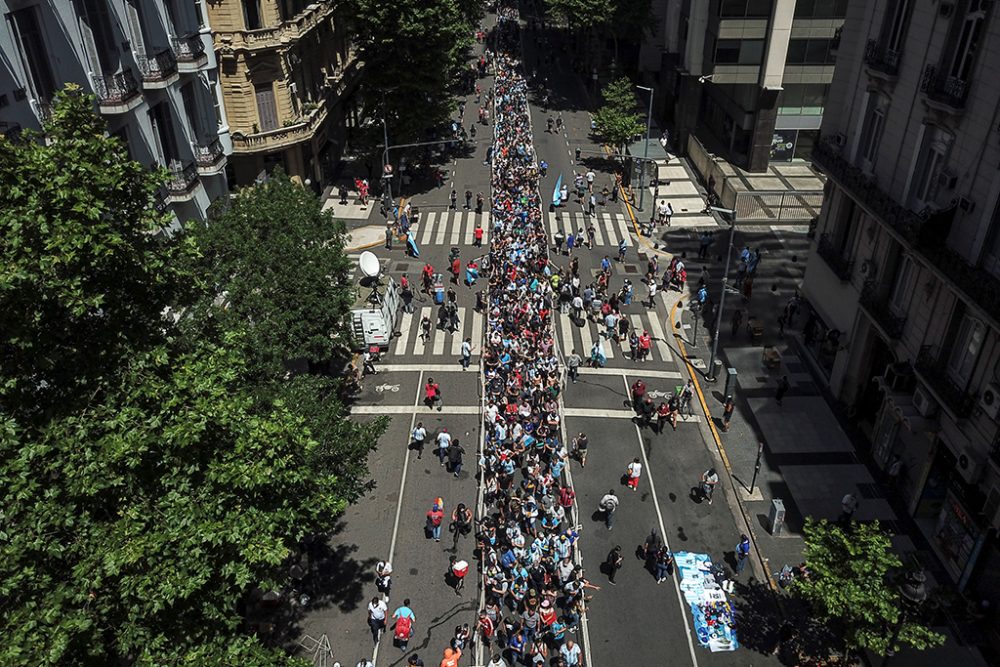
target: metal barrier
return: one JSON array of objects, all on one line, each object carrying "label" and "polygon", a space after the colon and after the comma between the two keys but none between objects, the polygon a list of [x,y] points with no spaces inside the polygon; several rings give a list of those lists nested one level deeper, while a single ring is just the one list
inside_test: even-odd
[{"label": "metal barrier", "polygon": [[823,200],[823,190],[805,190],[801,191],[737,191],[734,208],[736,222],[807,222],[819,215]]}]

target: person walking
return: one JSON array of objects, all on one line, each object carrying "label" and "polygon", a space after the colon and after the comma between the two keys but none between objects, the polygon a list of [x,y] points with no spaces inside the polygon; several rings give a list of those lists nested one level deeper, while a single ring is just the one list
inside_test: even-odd
[{"label": "person walking", "polygon": [[596,212],[597,202],[595,194],[591,193],[589,197],[588,204],[588,216],[593,217]]},{"label": "person walking", "polygon": [[446,459],[448,447],[450,446],[452,437],[447,428],[443,428],[437,435],[436,442],[440,465],[444,467]]},{"label": "person walking", "polygon": [[473,246],[478,247],[482,247],[482,243],[484,234],[484,231],[481,224],[477,223],[473,233],[474,235]]},{"label": "person walking", "polygon": [[467,210],[471,209],[471,203],[473,195],[472,191],[468,188],[465,192],[465,204],[464,208]]},{"label": "person walking", "polygon": [[450,576],[456,595],[460,595],[464,584],[465,578],[468,572],[469,566],[467,561],[460,559],[453,555],[449,557],[449,570]]},{"label": "person walking", "polygon": [[422,458],[427,432],[421,421],[417,423],[411,435],[411,449],[415,449],[418,454],[417,459]]},{"label": "person walking", "polygon": [[459,503],[456,507],[452,514],[449,530],[453,533],[453,550],[457,550],[457,547],[460,537],[467,535],[471,532],[473,517],[471,509],[467,508],[464,503]]},{"label": "person walking", "polygon": [[385,249],[392,251],[392,243],[394,232],[391,223],[386,226],[384,233],[385,242],[384,245]]},{"label": "person walking", "polygon": [[609,580],[612,585],[616,585],[615,578],[618,570],[622,567],[623,561],[622,549],[620,545],[615,545],[609,552],[605,561],[605,566]]},{"label": "person walking", "polygon": [[674,560],[673,554],[666,545],[662,545],[657,552],[656,557],[654,574],[657,584],[662,583],[672,571]]},{"label": "person walking", "polygon": [[615,494],[612,488],[601,499],[598,508],[604,515],[605,523],[606,527],[609,531],[613,529],[615,515],[620,503],[619,499]]},{"label": "person walking", "polygon": [[484,195],[481,191],[476,194],[476,201],[475,214],[482,214],[484,205]]},{"label": "person walking", "polygon": [[567,356],[566,361],[567,374],[568,378],[575,384],[577,383],[579,374],[579,369],[582,359],[575,349],[573,349],[570,355]]},{"label": "person walking", "polygon": [[732,395],[728,395],[725,400],[722,421],[722,428],[724,432],[728,432],[732,416],[734,412],[734,401]]},{"label": "person walking", "polygon": [[637,489],[642,469],[642,465],[639,458],[634,458],[633,462],[628,464],[626,472],[626,484],[631,491],[636,491]]},{"label": "person walking", "polygon": [[364,351],[362,356],[363,360],[363,370],[362,375],[363,377],[369,374],[376,375],[377,371],[374,364],[375,356],[370,349]]},{"label": "person walking", "polygon": [[702,497],[706,499],[710,505],[712,504],[714,491],[715,486],[719,483],[719,477],[714,467],[711,467],[703,473],[700,480]]},{"label": "person walking", "polygon": [[[439,498],[432,504],[432,508],[426,512],[426,519],[428,531],[436,542],[440,542],[441,527],[443,520],[443,500]],[[404,601],[405,606],[409,601]]]},{"label": "person walking", "polygon": [[775,399],[779,407],[782,406],[782,402],[785,395],[790,388],[790,384],[788,380],[787,375],[783,375],[778,383],[775,394]]},{"label": "person walking", "polygon": [[450,444],[447,449],[448,460],[450,469],[456,479],[458,478],[462,469],[463,462],[463,458],[465,451],[456,437]]},{"label": "person walking", "polygon": [[736,570],[736,576],[739,576],[745,568],[746,564],[749,559],[751,545],[749,539],[746,534],[741,534],[740,541],[735,548]]},{"label": "person walking", "polygon": [[582,667],[582,662],[581,651],[578,645],[571,639],[568,639],[559,650],[559,655],[566,667]]},{"label": "person walking", "polygon": [[388,611],[386,602],[377,596],[372,598],[368,606],[368,624],[370,628],[374,645],[378,643],[382,632],[386,626],[386,620]]},{"label": "person walking", "polygon": [[467,337],[463,342],[461,346],[461,362],[463,371],[468,369],[471,361],[472,347],[472,341],[471,337]]},{"label": "person walking", "polygon": [[399,648],[405,652],[407,649],[409,641],[413,633],[413,625],[415,622],[415,615],[410,607],[410,598],[406,598],[401,606],[396,609],[393,614],[393,618],[395,622],[394,639]]},{"label": "person walking", "polygon": [[432,409],[436,404],[438,411],[441,411],[443,406],[443,401],[440,386],[435,382],[433,378],[429,377],[425,385],[425,403]]},{"label": "person walking", "polygon": [[457,191],[454,189],[452,189],[450,195],[449,202],[450,200],[449,209],[452,210],[457,210]]},{"label": "person walking", "polygon": [[392,582],[391,577],[393,571],[391,563],[387,561],[379,561],[376,565],[376,588],[385,595],[386,599],[390,598]]},{"label": "person walking", "polygon": [[588,436],[582,432],[572,440],[573,451],[580,462],[582,468],[586,466],[589,441]]}]

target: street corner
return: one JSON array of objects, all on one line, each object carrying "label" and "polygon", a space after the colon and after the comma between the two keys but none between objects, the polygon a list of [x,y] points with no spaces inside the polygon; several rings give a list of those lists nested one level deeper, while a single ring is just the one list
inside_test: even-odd
[{"label": "street corner", "polygon": [[592,414],[585,411],[591,411],[596,416],[601,411],[629,409],[628,397],[620,374],[600,374],[586,373],[587,369],[581,369],[577,384],[568,383],[563,395],[564,408],[571,411],[576,410],[584,414]]}]

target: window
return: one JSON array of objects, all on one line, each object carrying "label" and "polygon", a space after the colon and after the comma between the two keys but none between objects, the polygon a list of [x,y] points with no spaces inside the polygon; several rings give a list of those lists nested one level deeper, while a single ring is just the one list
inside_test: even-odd
[{"label": "window", "polygon": [[722,18],[769,18],[771,15],[773,0],[724,0],[720,3],[719,16]]},{"label": "window", "polygon": [[181,88],[181,98],[186,120],[187,120],[192,138],[196,141],[200,139],[202,134],[198,107],[195,96],[194,83],[188,83]]},{"label": "window", "polygon": [[8,14],[8,21],[11,26],[11,31],[15,36],[19,52],[32,95],[38,100],[51,101],[55,88],[54,79],[46,51],[35,7],[28,7]]},{"label": "window", "polygon": [[815,65],[834,64],[835,56],[831,51],[832,39],[821,38],[823,39],[790,39],[786,59],[786,65]]},{"label": "window", "polygon": [[259,132],[265,132],[278,129],[278,121],[275,97],[272,83],[269,83],[255,86],[255,94],[259,120]]},{"label": "window", "polygon": [[886,106],[884,98],[874,93],[870,95],[868,107],[864,121],[859,147],[859,154],[862,159],[862,166],[869,171],[874,167],[884,124]]},{"label": "window", "polygon": [[779,95],[778,104],[778,113],[782,115],[822,115],[829,86],[825,84],[790,84],[785,84]]},{"label": "window", "polygon": [[847,0],[796,0],[795,4],[794,17],[806,19],[813,18],[843,18],[846,16]]},{"label": "window", "polygon": [[890,306],[897,314],[901,313],[905,313],[906,309],[908,296],[910,292],[910,285],[912,278],[915,273],[915,267],[913,261],[909,256],[904,256],[901,261],[895,277],[890,299]]},{"label": "window", "polygon": [[945,159],[944,151],[939,145],[931,145],[927,149],[918,169],[919,176],[915,193],[915,197],[918,202],[925,203],[929,202],[936,193],[936,181],[941,170]]},{"label": "window", "polygon": [[97,73],[112,74],[117,73],[119,69],[119,53],[117,47],[118,39],[114,36],[108,11],[107,0],[83,0],[84,11],[80,15],[85,40],[91,60],[91,65]]},{"label": "window", "polygon": [[898,54],[902,49],[906,26],[909,13],[910,4],[910,0],[895,0],[890,6],[886,15],[889,20],[886,24],[885,43],[885,48]]},{"label": "window", "polygon": [[968,383],[982,347],[985,334],[985,326],[981,321],[966,314],[962,319],[948,362],[948,372],[959,384],[964,385]]},{"label": "window", "polygon": [[250,30],[262,29],[262,24],[260,6],[259,0],[243,0],[243,10],[245,29]]},{"label": "window", "polygon": [[985,17],[984,1],[980,0],[971,0],[968,11],[963,20],[956,48],[949,72],[950,77],[967,82],[971,73]]},{"label": "window", "polygon": [[148,113],[149,120],[153,130],[152,134],[154,139],[156,153],[161,165],[168,166],[178,159],[177,145],[175,139],[174,130],[168,103],[163,102],[152,108]]},{"label": "window", "polygon": [[764,40],[758,40],[718,39],[716,43],[715,57],[714,62],[720,64],[759,65],[762,61],[764,45]]}]

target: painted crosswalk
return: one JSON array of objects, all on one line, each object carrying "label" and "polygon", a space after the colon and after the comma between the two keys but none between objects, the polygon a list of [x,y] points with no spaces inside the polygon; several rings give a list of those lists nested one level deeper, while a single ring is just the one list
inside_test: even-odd
[{"label": "painted crosswalk", "polygon": [[[569,354],[573,349],[585,359],[589,354],[594,341],[602,340],[605,353],[609,361],[618,357],[631,361],[632,351],[627,340],[618,344],[610,341],[605,337],[606,327],[590,320],[585,320],[582,327],[575,324],[567,314],[557,314],[556,319],[557,336],[563,354]],[[671,362],[673,358],[672,350],[673,340],[666,338],[664,325],[658,319],[659,315],[653,309],[636,313],[630,313],[626,315],[637,333],[648,332],[652,339],[650,359],[654,361]]]},{"label": "painted crosswalk", "polygon": [[619,213],[599,213],[594,216],[590,216],[583,212],[574,212],[566,210],[545,213],[546,228],[550,239],[560,230],[565,234],[583,234],[586,238],[586,230],[593,225],[594,232],[594,246],[617,246],[620,239],[630,239],[630,227],[631,223],[625,214]]},{"label": "painted crosswalk", "polygon": [[[467,338],[472,338],[473,357],[479,357],[483,333],[483,315],[469,307],[458,307],[459,329],[453,333],[436,327],[438,307],[434,306],[415,307],[413,313],[402,313],[397,329],[398,333],[391,346],[391,354],[395,356],[411,356],[422,357],[426,355],[457,360],[461,355],[461,343]],[[431,320],[432,324],[429,338],[425,341],[420,332],[420,323],[425,316]]]},{"label": "painted crosswalk", "polygon": [[487,246],[490,232],[491,218],[489,211],[478,214],[473,211],[457,210],[448,210],[444,211],[430,211],[422,213],[419,222],[411,227],[419,246],[434,245],[447,245],[452,246],[469,245],[473,243],[476,225],[481,225],[483,229],[483,247]]}]

